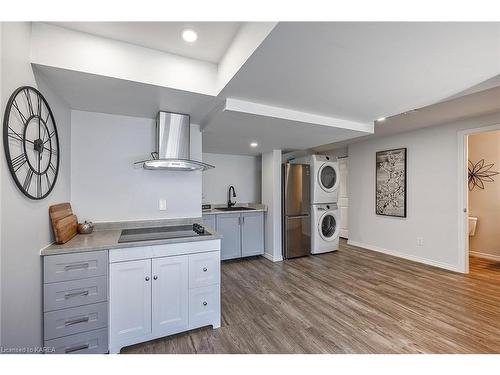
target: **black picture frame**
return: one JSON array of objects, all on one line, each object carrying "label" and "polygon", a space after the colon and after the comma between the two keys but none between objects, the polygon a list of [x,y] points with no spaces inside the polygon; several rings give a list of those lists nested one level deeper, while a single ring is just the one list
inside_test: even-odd
[{"label": "black picture frame", "polygon": [[[401,148],[391,149],[376,152],[375,163],[375,211],[376,215],[403,218],[407,218],[407,148],[403,147]],[[381,163],[391,155],[402,156],[402,162],[397,162],[402,166],[393,165],[389,168],[395,168],[395,174],[400,176],[395,177],[391,183],[390,179],[385,179],[380,175],[387,172],[382,169]],[[388,207],[391,203],[400,203],[393,207]],[[396,195],[396,198],[387,197],[387,194]],[[402,172],[403,181],[399,181],[401,176]],[[382,189],[389,190],[384,193]],[[389,184],[393,185],[388,189]]]}]

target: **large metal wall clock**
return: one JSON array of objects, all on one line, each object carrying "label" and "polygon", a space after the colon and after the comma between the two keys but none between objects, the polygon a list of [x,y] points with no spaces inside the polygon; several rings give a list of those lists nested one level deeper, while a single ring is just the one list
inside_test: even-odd
[{"label": "large metal wall clock", "polygon": [[40,200],[48,196],[54,187],[57,179],[59,167],[59,143],[55,120],[47,101],[37,89],[28,86],[18,87],[11,96],[6,106],[3,125],[3,140],[6,159],[11,173],[18,188],[30,199]]}]

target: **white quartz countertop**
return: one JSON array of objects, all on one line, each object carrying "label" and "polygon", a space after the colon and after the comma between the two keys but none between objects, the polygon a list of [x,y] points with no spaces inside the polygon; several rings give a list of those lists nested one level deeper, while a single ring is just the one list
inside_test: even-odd
[{"label": "white quartz countertop", "polygon": [[210,228],[204,227],[208,235],[189,237],[144,241],[120,243],[118,242],[122,229],[142,227],[154,227],[173,225],[187,224],[195,222],[199,222],[201,218],[196,219],[182,219],[166,220],[144,221],[120,223],[108,223],[96,224],[95,230],[90,234],[78,234],[65,244],[51,244],[40,251],[41,256],[101,250],[138,247],[177,243],[213,240],[222,238],[222,236]]}]

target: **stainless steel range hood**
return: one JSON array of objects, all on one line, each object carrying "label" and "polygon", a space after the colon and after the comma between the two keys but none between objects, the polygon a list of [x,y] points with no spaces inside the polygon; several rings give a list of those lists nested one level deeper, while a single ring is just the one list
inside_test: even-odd
[{"label": "stainless steel range hood", "polygon": [[214,168],[214,166],[198,161],[190,160],[190,119],[189,115],[160,111],[157,116],[156,121],[156,130],[155,151],[151,153],[152,159],[140,161],[133,164],[142,164],[144,169],[159,170],[188,171],[205,170]]}]

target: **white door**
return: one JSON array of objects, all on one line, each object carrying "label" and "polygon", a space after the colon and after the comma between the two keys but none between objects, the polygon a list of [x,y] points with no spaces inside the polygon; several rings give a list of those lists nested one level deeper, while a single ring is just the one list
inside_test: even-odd
[{"label": "white door", "polygon": [[153,332],[155,336],[165,336],[187,330],[188,326],[188,296],[189,270],[188,255],[170,257],[152,259],[152,273],[153,277],[152,292],[152,320]]},{"label": "white door", "polygon": [[338,159],[339,173],[339,187],[338,206],[340,214],[340,231],[339,235],[343,238],[348,238],[348,158],[347,157]]},{"label": "white door", "polygon": [[110,319],[109,323],[110,335],[110,348],[133,341],[137,338],[151,333],[151,259],[130,261],[110,264]]}]

